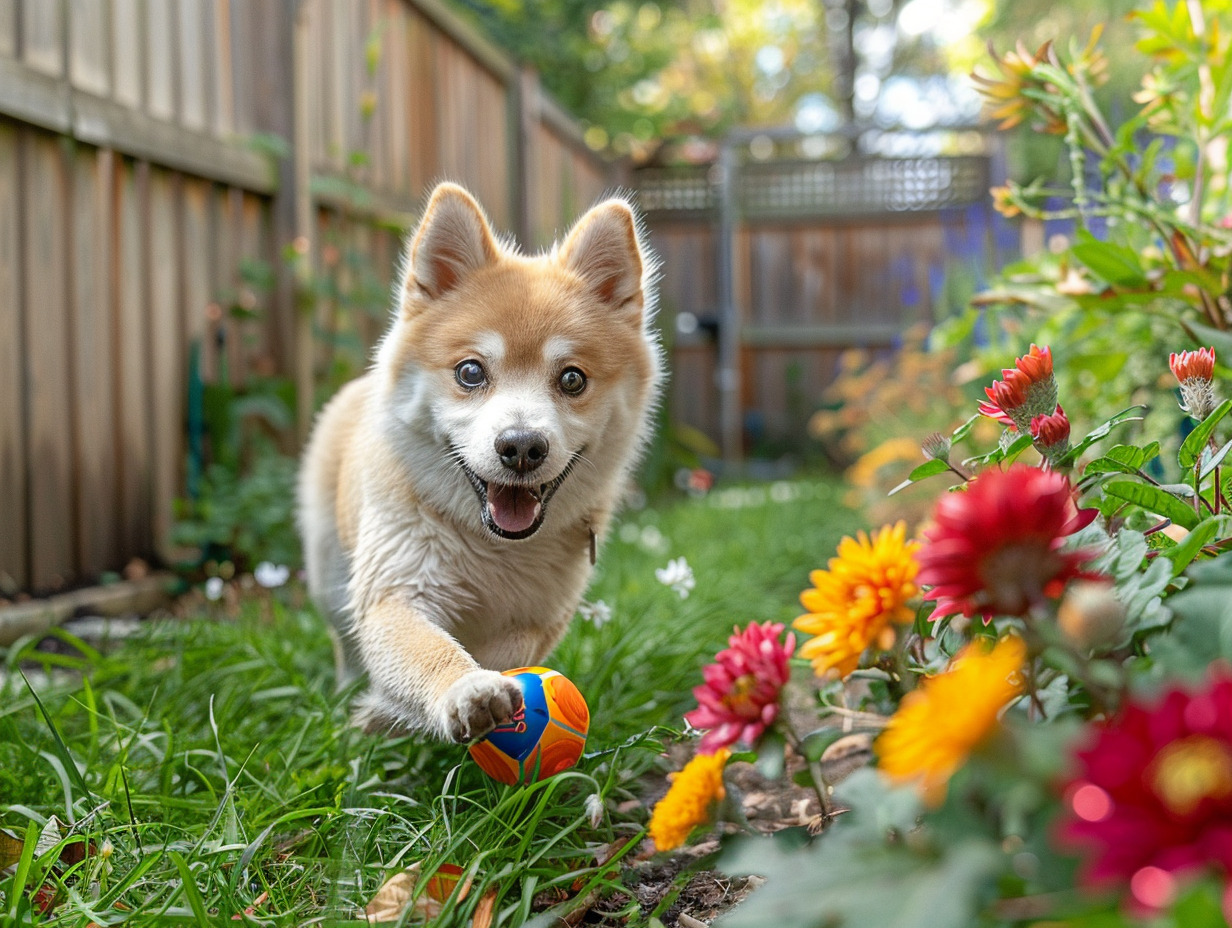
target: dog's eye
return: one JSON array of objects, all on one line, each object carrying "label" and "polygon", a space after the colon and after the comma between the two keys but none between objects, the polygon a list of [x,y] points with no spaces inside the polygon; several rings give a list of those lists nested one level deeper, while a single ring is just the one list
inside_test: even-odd
[{"label": "dog's eye", "polygon": [[455,368],[455,380],[463,387],[470,390],[483,386],[488,380],[483,365],[474,359],[461,361]]},{"label": "dog's eye", "polygon": [[558,381],[562,391],[569,395],[574,396],[578,395],[585,389],[587,382],[587,378],[581,370],[571,367],[564,370],[561,374]]}]

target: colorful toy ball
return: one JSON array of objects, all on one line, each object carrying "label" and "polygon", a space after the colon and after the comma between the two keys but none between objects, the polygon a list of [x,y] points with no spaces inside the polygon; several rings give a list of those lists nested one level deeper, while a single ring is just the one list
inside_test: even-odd
[{"label": "colorful toy ball", "polygon": [[494,779],[509,785],[525,784],[552,776],[574,765],[583,753],[589,726],[589,710],[586,702],[575,685],[559,672],[535,665],[504,671],[505,675],[513,676],[522,688],[524,705],[515,717],[469,747],[469,752],[481,769]]}]

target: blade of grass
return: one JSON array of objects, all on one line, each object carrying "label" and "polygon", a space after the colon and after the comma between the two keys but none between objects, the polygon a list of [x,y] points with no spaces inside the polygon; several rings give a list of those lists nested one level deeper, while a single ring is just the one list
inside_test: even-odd
[{"label": "blade of grass", "polygon": [[85,780],[74,760],[58,728],[52,719],[43,702],[23,672],[19,671],[26,686],[37,706],[52,736],[53,742],[53,751],[64,765],[67,772],[82,795],[94,802],[96,801]]}]

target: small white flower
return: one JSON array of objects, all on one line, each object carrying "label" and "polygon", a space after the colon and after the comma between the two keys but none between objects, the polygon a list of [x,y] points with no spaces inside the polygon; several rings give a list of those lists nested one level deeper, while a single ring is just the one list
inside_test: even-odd
[{"label": "small white flower", "polygon": [[584,619],[592,623],[597,629],[602,627],[612,619],[612,610],[610,606],[600,599],[594,603],[582,602],[578,607],[578,614]]},{"label": "small white flower", "polygon": [[253,572],[254,580],[263,587],[270,589],[281,587],[287,582],[290,576],[290,568],[284,565],[276,565],[271,562],[263,561],[258,564]]},{"label": "small white flower", "polygon": [[225,585],[225,581],[220,577],[215,576],[207,579],[204,585],[204,592],[207,599],[211,601],[217,601],[222,597]]},{"label": "small white flower", "polygon": [[656,569],[655,574],[659,582],[673,589],[682,599],[686,599],[695,585],[695,581],[692,569],[688,564],[686,558],[681,557],[669,561],[666,568]]},{"label": "small white flower", "polygon": [[588,796],[585,801],[585,809],[589,822],[593,828],[598,828],[603,819],[604,813],[604,803],[601,796],[597,793]]}]

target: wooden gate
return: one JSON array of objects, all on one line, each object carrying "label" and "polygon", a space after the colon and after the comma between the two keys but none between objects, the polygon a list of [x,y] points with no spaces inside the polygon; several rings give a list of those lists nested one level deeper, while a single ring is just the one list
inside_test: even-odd
[{"label": "wooden gate", "polygon": [[633,175],[638,195],[662,262],[661,305],[665,327],[674,335],[671,419],[698,428],[719,444],[727,461],[739,461],[750,448],[797,445],[809,411],[834,377],[839,356],[848,348],[891,348],[909,325],[932,322],[939,279],[955,240],[982,249],[993,234],[989,201],[990,157],[985,154],[899,157],[851,155],[840,160],[800,159],[758,161],[750,156],[750,135],[729,137],[712,164],[643,169]]}]

